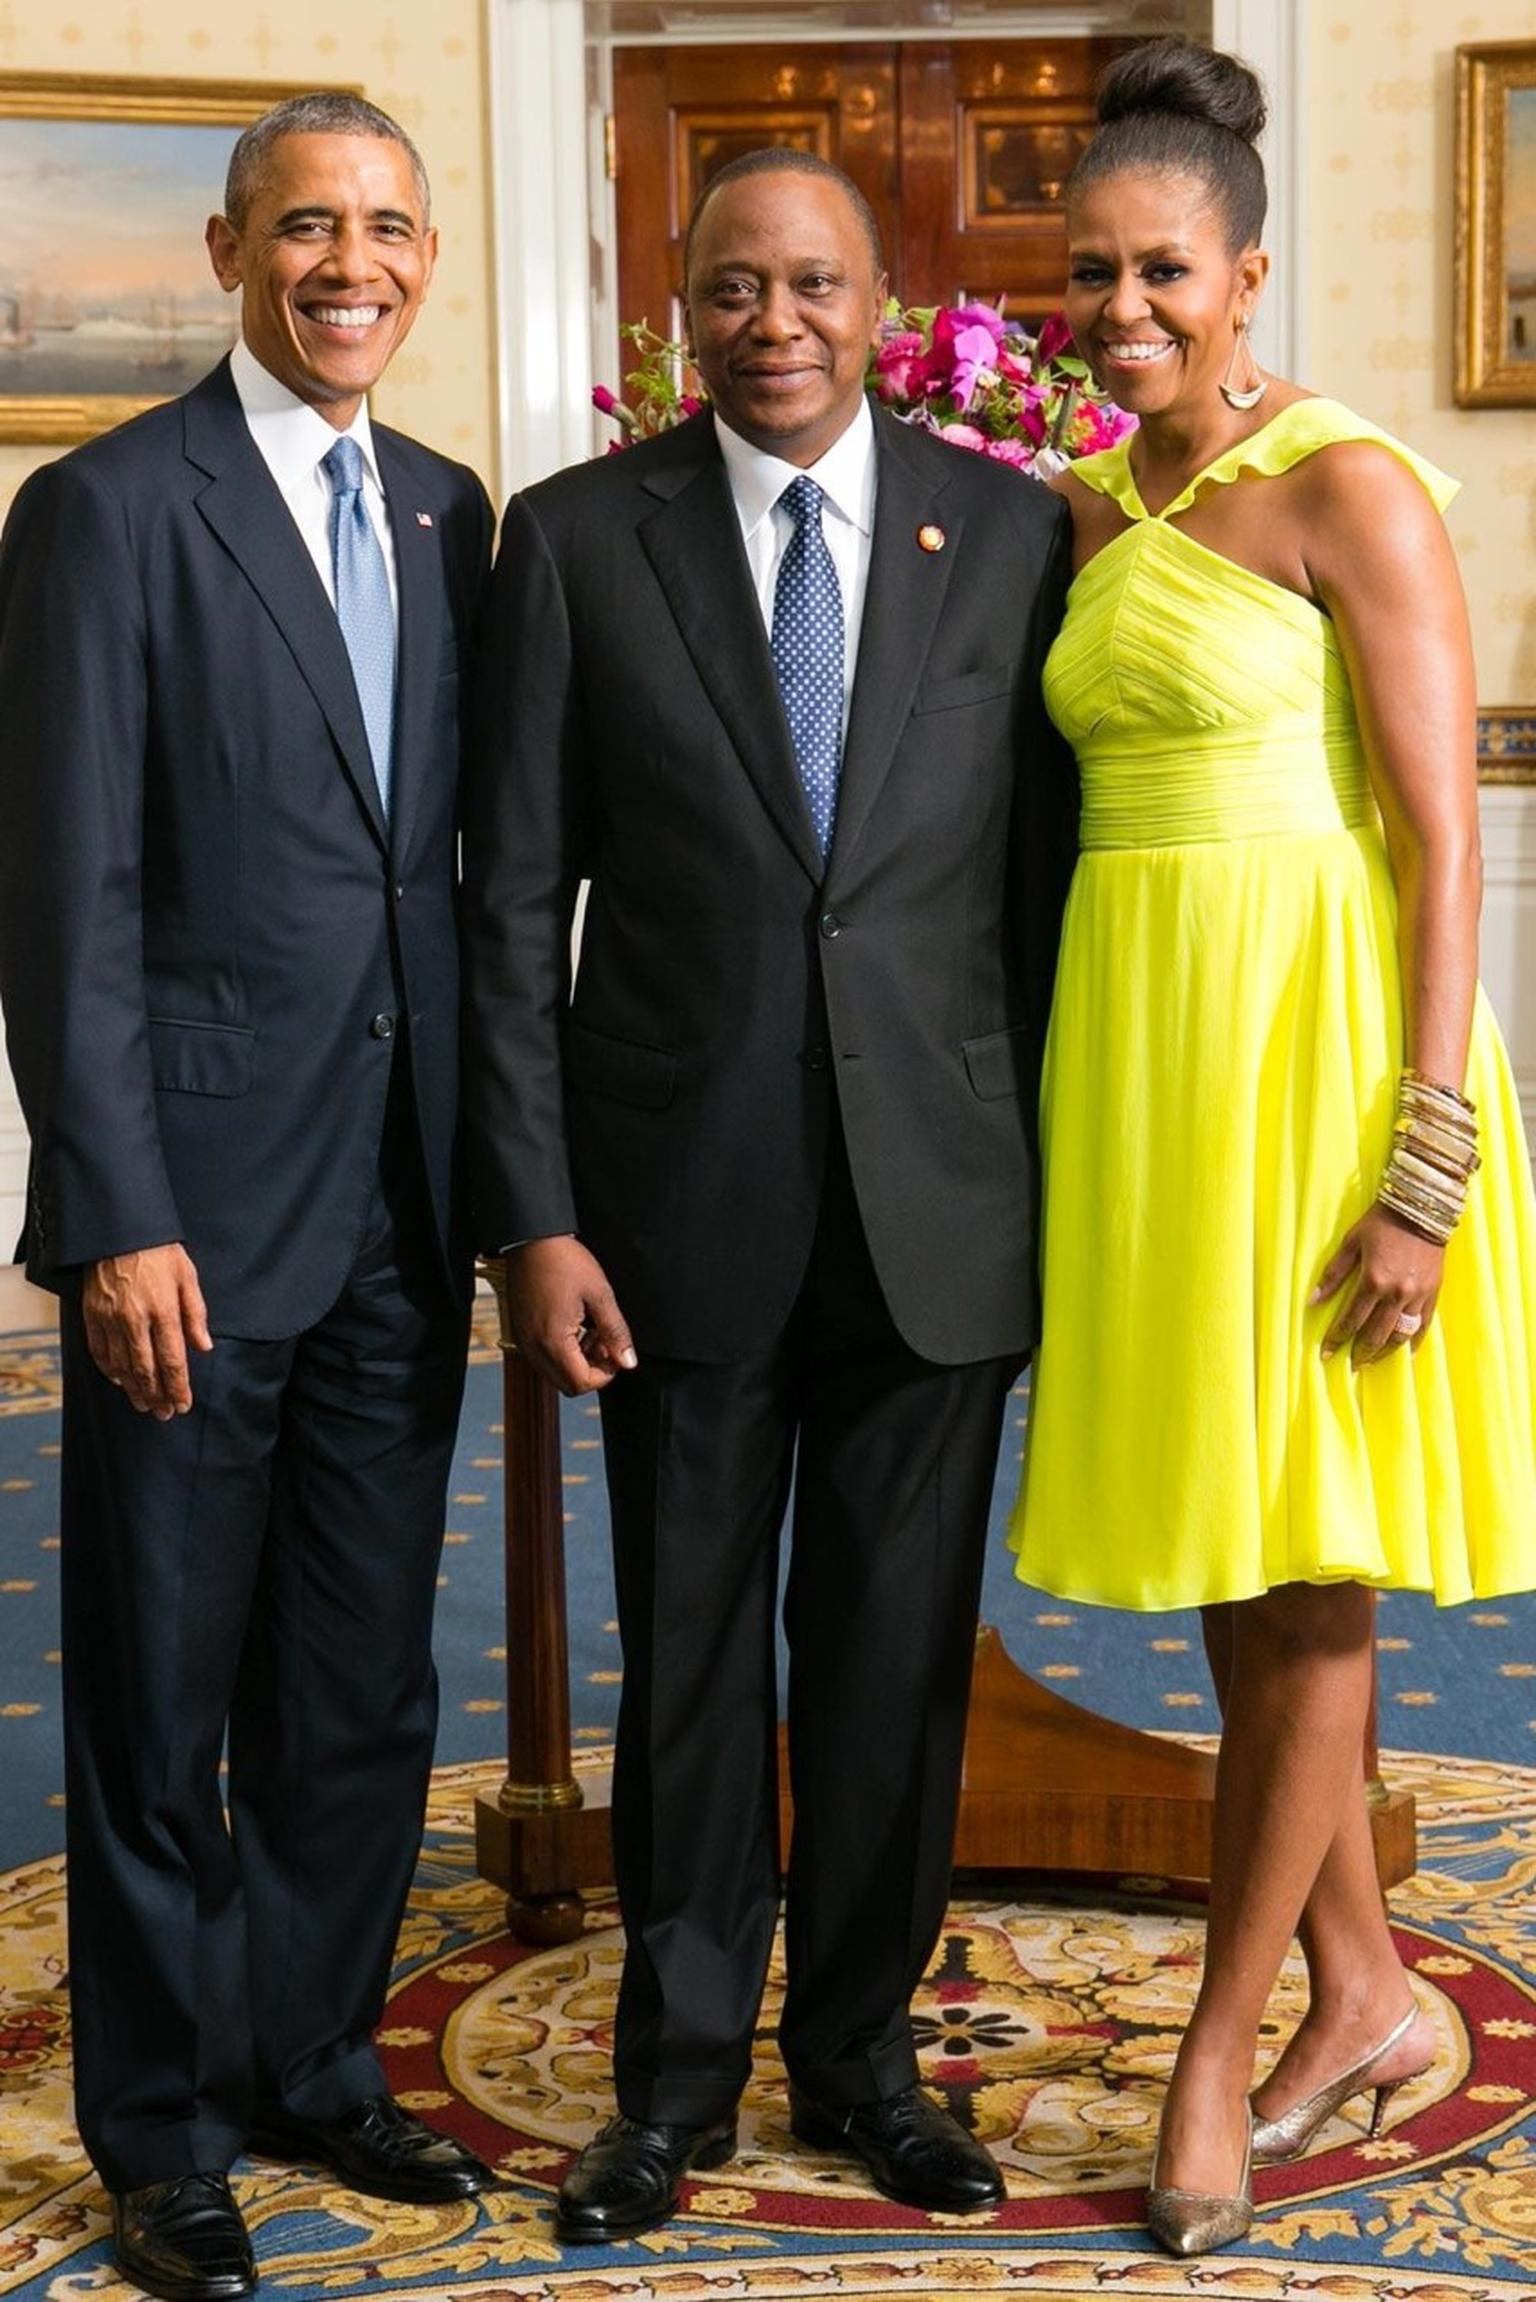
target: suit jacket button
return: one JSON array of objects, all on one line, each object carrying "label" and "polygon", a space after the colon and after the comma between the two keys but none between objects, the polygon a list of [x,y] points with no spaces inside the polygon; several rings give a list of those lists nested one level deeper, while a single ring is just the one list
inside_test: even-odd
[{"label": "suit jacket button", "polygon": [[819,932],[824,939],[835,939],[841,932],[843,923],[835,913],[829,911],[821,915],[819,922]]},{"label": "suit jacket button", "polygon": [[377,1040],[388,1040],[392,1038],[395,1028],[395,1018],[387,1013],[378,1013],[372,1019],[369,1026],[370,1034]]},{"label": "suit jacket button", "polygon": [[827,1070],[830,1066],[830,1053],[828,1047],[821,1045],[814,1045],[804,1050],[801,1060],[806,1070],[818,1072]]}]

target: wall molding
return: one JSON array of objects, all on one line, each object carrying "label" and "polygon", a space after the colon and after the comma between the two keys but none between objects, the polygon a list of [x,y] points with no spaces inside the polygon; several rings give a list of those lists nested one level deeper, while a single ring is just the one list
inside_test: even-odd
[{"label": "wall molding", "polygon": [[1308,348],[1305,340],[1303,280],[1306,239],[1305,169],[1308,107],[1306,101],[1306,10],[1291,0],[1212,0],[1212,46],[1236,54],[1259,74],[1268,96],[1270,119],[1261,147],[1269,190],[1269,209],[1264,238],[1272,259],[1270,280],[1253,327],[1254,348],[1261,365],[1285,377],[1306,382]]},{"label": "wall molding", "polygon": [[1479,780],[1485,784],[1508,785],[1536,785],[1536,706],[1490,706],[1480,708],[1477,715],[1477,753]]},{"label": "wall molding", "polygon": [[1484,889],[1480,944],[1480,967],[1483,984],[1505,1035],[1529,1144],[1536,1157],[1536,779],[1485,784],[1479,796]]}]

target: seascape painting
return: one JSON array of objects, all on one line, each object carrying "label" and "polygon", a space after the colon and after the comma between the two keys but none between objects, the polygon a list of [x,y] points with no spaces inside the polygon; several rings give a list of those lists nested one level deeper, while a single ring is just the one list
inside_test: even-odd
[{"label": "seascape painting", "polygon": [[1507,353],[1511,360],[1536,364],[1536,85],[1514,86],[1508,94],[1505,157],[1505,263],[1507,286]]},{"label": "seascape painting", "polygon": [[200,125],[0,117],[0,204],[9,219],[0,253],[0,405],[22,398],[157,398],[185,390],[229,349],[237,331],[236,307],[215,282],[201,240],[206,217],[221,206],[224,171],[239,125]]}]

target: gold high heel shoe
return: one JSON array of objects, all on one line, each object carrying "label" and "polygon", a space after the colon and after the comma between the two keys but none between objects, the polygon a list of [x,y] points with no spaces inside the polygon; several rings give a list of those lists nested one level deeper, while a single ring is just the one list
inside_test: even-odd
[{"label": "gold high heel shoe", "polygon": [[[1338,2077],[1319,2088],[1273,2120],[1254,2112],[1253,2153],[1255,2164],[1276,2164],[1298,2156],[1321,2126],[1352,2096],[1370,2087],[1369,2071],[1406,2035],[1419,2013],[1415,2003],[1387,2037]],[[1368,2135],[1373,2140],[1381,2133],[1385,2112],[1394,2093],[1430,2066],[1428,2061],[1418,2068],[1375,2087]]]},{"label": "gold high heel shoe", "polygon": [[1147,2222],[1150,2232],[1168,2252],[1180,2257],[1201,2254],[1230,2244],[1246,2234],[1252,2222],[1253,2114],[1248,2106],[1248,2127],[1239,2193],[1231,2196],[1160,2187],[1157,2182],[1157,2159],[1160,2154],[1161,2135],[1147,2195]]}]

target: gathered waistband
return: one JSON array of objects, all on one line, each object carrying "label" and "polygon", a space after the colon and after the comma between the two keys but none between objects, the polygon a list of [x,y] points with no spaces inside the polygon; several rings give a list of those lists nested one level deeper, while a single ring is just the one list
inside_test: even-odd
[{"label": "gathered waistband", "polygon": [[1256,744],[1248,733],[1230,742],[1204,735],[1198,743],[1164,751],[1086,746],[1079,751],[1082,798],[1080,842],[1083,849],[1130,848],[1339,832],[1372,825],[1379,819],[1362,756],[1356,745],[1331,753],[1324,745],[1300,746],[1292,736],[1273,745]]}]

